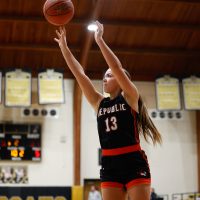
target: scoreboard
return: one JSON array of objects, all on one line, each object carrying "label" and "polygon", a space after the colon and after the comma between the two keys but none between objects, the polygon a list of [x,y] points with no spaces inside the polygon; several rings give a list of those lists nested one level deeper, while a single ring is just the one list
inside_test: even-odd
[{"label": "scoreboard", "polygon": [[41,125],[39,124],[22,124],[4,123],[0,123],[0,161],[41,161]]}]

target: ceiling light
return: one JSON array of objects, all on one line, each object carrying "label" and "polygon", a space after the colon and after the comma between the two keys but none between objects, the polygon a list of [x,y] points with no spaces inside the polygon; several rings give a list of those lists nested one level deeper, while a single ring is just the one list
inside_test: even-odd
[{"label": "ceiling light", "polygon": [[96,24],[92,23],[88,25],[87,29],[90,31],[91,31],[95,32],[97,29],[98,28]]}]

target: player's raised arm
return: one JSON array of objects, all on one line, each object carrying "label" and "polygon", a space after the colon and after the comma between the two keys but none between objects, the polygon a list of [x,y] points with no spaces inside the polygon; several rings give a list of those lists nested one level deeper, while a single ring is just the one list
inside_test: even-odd
[{"label": "player's raised arm", "polygon": [[126,74],[124,69],[122,67],[121,63],[117,57],[113,52],[108,46],[103,39],[103,34],[104,30],[103,29],[103,25],[96,21],[96,26],[97,24],[98,28],[95,33],[95,39],[109,67],[112,71],[113,74],[118,82],[118,83],[123,91],[126,99],[131,107],[137,110],[138,105],[138,101],[139,95],[136,86],[134,85]]},{"label": "player's raised arm", "polygon": [[87,75],[86,76],[82,67],[80,64],[73,55],[68,47],[66,40],[66,32],[64,27],[60,27],[59,30],[56,30],[57,38],[54,38],[54,40],[58,43],[64,58],[69,68],[75,77],[82,91],[86,97],[89,102],[95,110],[96,111],[97,111],[99,103],[103,97],[94,87]]}]

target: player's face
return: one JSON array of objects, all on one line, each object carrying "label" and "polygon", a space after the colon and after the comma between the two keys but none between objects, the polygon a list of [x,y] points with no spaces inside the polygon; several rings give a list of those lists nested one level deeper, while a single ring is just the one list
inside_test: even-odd
[{"label": "player's face", "polygon": [[114,76],[113,75],[111,70],[109,69],[108,69],[105,74],[103,80],[103,88],[104,92],[112,94],[113,93],[117,91],[118,89],[119,91],[119,86]]}]

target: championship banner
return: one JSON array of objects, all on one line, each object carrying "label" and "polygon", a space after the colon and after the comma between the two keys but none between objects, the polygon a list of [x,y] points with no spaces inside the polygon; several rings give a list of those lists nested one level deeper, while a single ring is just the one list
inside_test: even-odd
[{"label": "championship banner", "polygon": [[180,110],[181,108],[180,91],[179,84],[179,80],[175,78],[168,76],[164,76],[164,77],[156,79],[156,93],[157,109],[160,110]]},{"label": "championship banner", "polygon": [[58,72],[56,72],[53,70],[47,70],[47,72],[42,72],[38,74],[38,88],[39,104],[49,104],[64,103],[64,85],[63,74]]},{"label": "championship banner", "polygon": [[2,101],[2,72],[0,72],[0,104]]},{"label": "championship banner", "polygon": [[200,79],[199,77],[191,76],[191,77],[183,79],[182,81],[183,89],[184,101],[184,105],[186,110],[200,110]]},{"label": "championship banner", "polygon": [[7,72],[5,76],[5,104],[6,106],[10,106],[27,107],[31,105],[31,74],[27,72],[25,72],[20,69],[16,69],[15,71]]},{"label": "championship banner", "polygon": [[71,200],[71,187],[0,187],[0,200],[10,200],[8,199],[17,200]]}]

